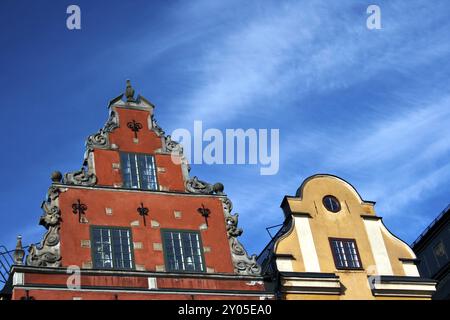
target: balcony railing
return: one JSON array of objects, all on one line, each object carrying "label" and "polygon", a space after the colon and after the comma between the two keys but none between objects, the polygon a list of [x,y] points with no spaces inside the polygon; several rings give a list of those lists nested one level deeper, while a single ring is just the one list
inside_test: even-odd
[{"label": "balcony railing", "polygon": [[[8,281],[11,268],[14,264],[14,258],[13,256],[15,249],[11,250],[8,250],[4,245],[0,245],[0,292],[7,282]],[[25,250],[29,248],[29,246],[26,246],[22,248]]]},{"label": "balcony railing", "polygon": [[10,270],[12,266],[14,263],[13,254],[14,250],[8,250],[5,246],[1,245],[0,246],[0,288],[2,288],[6,283],[9,277]]}]

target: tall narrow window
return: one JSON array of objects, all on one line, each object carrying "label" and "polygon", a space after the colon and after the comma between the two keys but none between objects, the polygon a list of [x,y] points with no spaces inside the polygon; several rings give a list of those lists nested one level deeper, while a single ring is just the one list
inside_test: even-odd
[{"label": "tall narrow window", "polygon": [[355,240],[351,239],[335,239],[330,239],[330,243],[335,263],[337,269],[361,269],[362,267],[359,255]]},{"label": "tall narrow window", "polygon": [[156,176],[155,164],[153,156],[144,154],[128,153],[121,153],[121,164],[123,180],[125,188],[144,189],[149,190],[157,190],[158,188]]},{"label": "tall narrow window", "polygon": [[105,269],[133,269],[132,249],[130,231],[131,230],[124,228],[92,227],[91,232],[92,237],[91,241],[92,245],[93,262],[94,268]]},{"label": "tall narrow window", "polygon": [[166,266],[167,271],[201,272],[205,271],[201,242],[199,233],[194,231],[186,231],[164,230],[162,232]]}]

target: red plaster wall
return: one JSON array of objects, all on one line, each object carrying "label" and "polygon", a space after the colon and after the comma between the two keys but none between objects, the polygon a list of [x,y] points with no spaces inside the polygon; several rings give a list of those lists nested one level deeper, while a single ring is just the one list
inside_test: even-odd
[{"label": "red plaster wall", "polygon": [[[232,279],[202,278],[188,278],[180,276],[175,278],[173,277],[165,277],[161,273],[157,278],[157,285],[158,289],[190,289],[194,288],[198,289],[221,290],[240,290],[249,292],[253,291],[260,292],[266,290],[263,283],[254,284],[250,285],[248,280]],[[102,287],[110,287],[136,289],[148,289],[148,280],[146,276],[135,276],[97,275],[81,275],[80,281],[81,287],[91,287],[95,286]],[[53,274],[31,273],[25,273],[25,285],[40,285],[44,284],[48,285],[61,286],[66,287],[68,278],[71,276],[67,274]]]},{"label": "red plaster wall", "polygon": [[181,165],[177,164],[179,162],[179,158],[175,156],[173,160],[171,155],[161,154],[155,156],[156,167],[164,168],[167,170],[164,172],[157,172],[158,185],[166,187],[171,191],[185,191],[184,181],[183,179]]},{"label": "red plaster wall", "polygon": [[[166,294],[148,293],[150,294],[142,293],[119,293],[117,294],[109,292],[88,292],[68,291],[36,290],[29,290],[29,296],[37,300],[71,300],[75,297],[80,297],[84,300],[161,300],[259,300],[259,297],[252,297],[235,295],[237,296],[217,295],[193,295],[188,293],[184,294]],[[26,295],[25,290],[21,289],[14,289],[12,300],[18,300]]]},{"label": "red plaster wall", "polygon": [[[157,265],[164,265],[164,259],[163,252],[153,250],[153,243],[162,243],[161,228],[193,230],[199,231],[199,226],[206,221],[196,210],[203,205],[211,210],[208,229],[200,232],[203,246],[211,247],[211,252],[204,253],[206,267],[214,268],[216,272],[232,273],[234,269],[227,237],[222,204],[219,198],[206,196],[196,197],[180,194],[148,193],[124,191],[76,189],[69,188],[66,192],[61,193],[59,201],[62,216],[61,231],[60,229],[62,266],[76,265],[81,266],[83,262],[92,261],[90,248],[81,248],[81,240],[90,240],[90,225],[105,226],[130,227],[133,242],[143,242],[143,249],[134,249],[135,263],[139,265],[144,265],[147,271],[154,271]],[[89,207],[85,216],[89,223],[80,223],[77,215],[72,213],[72,204],[76,203],[78,199]],[[137,210],[141,202],[150,210],[146,218],[148,226],[144,226],[142,217],[138,214]],[[150,220],[155,220],[160,224],[160,228],[151,228]],[[174,211],[182,211],[182,219],[175,218]],[[140,221],[140,226],[131,227],[131,221]],[[106,215],[105,208],[112,208],[112,215]]]},{"label": "red plaster wall", "polygon": [[235,290],[256,291],[260,291],[264,290],[264,285],[248,285],[246,281],[228,280],[207,279],[189,278],[158,278],[158,288],[196,288],[216,290]]},{"label": "red plaster wall", "polygon": [[[154,153],[155,150],[162,147],[161,137],[158,137],[155,132],[148,129],[148,118],[150,114],[148,111],[134,110],[130,109],[116,108],[115,109],[118,114],[120,127],[116,129],[109,135],[110,143],[117,145],[121,151],[127,152],[146,153]],[[139,142],[135,143],[133,142],[134,132],[127,127],[127,123],[132,121],[134,120],[142,125],[142,129],[137,134]]]},{"label": "red plaster wall", "polygon": [[120,163],[120,156],[118,151],[109,150],[95,149],[94,152],[95,169],[95,173],[97,177],[97,184],[103,186],[114,186],[115,184],[122,185],[123,181],[120,169],[113,169],[113,163]]}]

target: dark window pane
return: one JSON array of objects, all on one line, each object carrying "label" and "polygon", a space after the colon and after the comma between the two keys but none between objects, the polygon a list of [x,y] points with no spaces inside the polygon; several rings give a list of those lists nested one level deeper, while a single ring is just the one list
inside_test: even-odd
[{"label": "dark window pane", "polygon": [[150,155],[130,153],[121,153],[121,164],[123,181],[124,187],[129,188],[135,188],[151,190],[157,190],[156,173],[155,166],[154,157]]},{"label": "dark window pane", "polygon": [[361,268],[360,258],[356,246],[355,241],[350,239],[334,239],[330,242],[335,262],[337,268],[345,269],[346,268],[350,269]]},{"label": "dark window pane", "polygon": [[142,188],[152,190],[156,189],[156,174],[155,170],[154,159],[152,156],[140,154],[139,156],[138,154],[138,160],[140,172],[140,176],[142,181]]},{"label": "dark window pane", "polygon": [[130,231],[121,229],[109,228],[102,228],[93,228],[92,232],[93,236],[93,257],[94,267],[99,268],[107,268],[132,269],[130,236]]},{"label": "dark window pane", "polygon": [[198,233],[194,232],[172,231],[163,232],[164,247],[168,271],[183,271],[204,272],[203,259],[200,247],[199,237]]}]

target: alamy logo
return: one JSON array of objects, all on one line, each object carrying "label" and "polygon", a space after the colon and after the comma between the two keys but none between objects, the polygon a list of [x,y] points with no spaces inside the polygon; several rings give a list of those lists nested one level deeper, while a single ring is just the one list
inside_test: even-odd
[{"label": "alamy logo", "polygon": [[67,280],[66,284],[68,289],[71,290],[79,290],[81,287],[81,271],[80,267],[75,265],[70,265],[67,269],[66,273],[70,275]]},{"label": "alamy logo", "polygon": [[376,29],[377,30],[381,29],[381,10],[379,6],[377,5],[369,5],[366,11],[366,12],[371,15],[367,18],[366,24],[368,29],[372,30]]},{"label": "alamy logo", "polygon": [[81,28],[81,10],[79,6],[77,5],[69,5],[67,8],[66,13],[71,15],[67,16],[66,25],[69,30],[80,30]]},{"label": "alamy logo", "polygon": [[[241,164],[260,165],[260,175],[274,175],[278,173],[279,167],[279,129],[245,129],[225,129],[225,136],[221,130],[214,128],[209,128],[203,132],[203,125],[202,121],[194,121],[193,138],[189,130],[182,128],[174,130],[171,135],[171,139],[182,144],[185,158],[192,164]],[[172,160],[176,161],[175,156]]]}]

